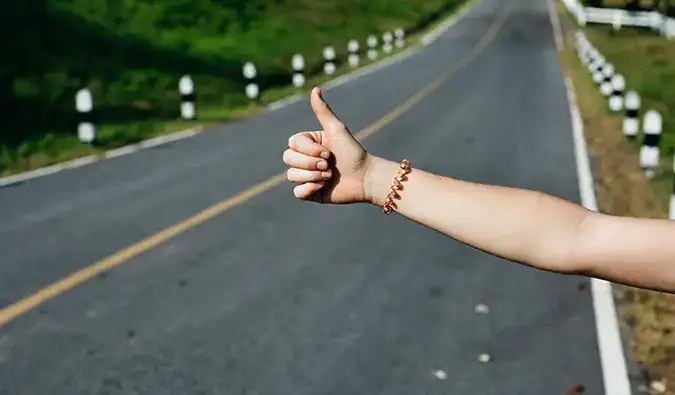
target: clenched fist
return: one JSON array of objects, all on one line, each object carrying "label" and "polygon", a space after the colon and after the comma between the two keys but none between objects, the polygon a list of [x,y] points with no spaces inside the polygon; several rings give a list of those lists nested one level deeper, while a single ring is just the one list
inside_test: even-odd
[{"label": "clenched fist", "polygon": [[323,99],[320,89],[316,86],[311,93],[311,106],[323,130],[299,132],[289,138],[289,148],[283,153],[283,160],[289,167],[287,174],[288,180],[297,184],[294,189],[294,195],[300,199],[323,203],[341,204],[365,202],[369,201],[365,180],[367,172],[373,158],[356,139],[349,130],[336,116],[330,107]]}]

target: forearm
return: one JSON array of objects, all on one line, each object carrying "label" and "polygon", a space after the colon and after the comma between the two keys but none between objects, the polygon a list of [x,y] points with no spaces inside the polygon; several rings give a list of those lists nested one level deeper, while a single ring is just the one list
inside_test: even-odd
[{"label": "forearm", "polygon": [[[561,199],[533,191],[472,183],[439,176],[417,169],[413,164],[412,171],[404,182],[399,199],[395,200],[397,213],[473,247],[503,258],[547,270],[569,273],[584,271],[573,258],[573,246],[578,235],[579,226],[591,212]],[[366,194],[371,203],[382,207],[399,164],[373,157],[366,179]]]}]

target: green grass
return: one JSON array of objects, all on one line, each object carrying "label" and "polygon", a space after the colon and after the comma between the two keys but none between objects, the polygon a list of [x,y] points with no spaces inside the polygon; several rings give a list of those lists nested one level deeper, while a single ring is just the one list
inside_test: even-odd
[{"label": "green grass", "polygon": [[[7,174],[122,145],[195,124],[179,121],[179,96],[176,83],[187,72],[195,81],[200,124],[218,123],[255,112],[259,108],[251,105],[244,95],[245,82],[241,69],[244,62],[253,60],[257,68],[264,103],[290,94],[290,58],[298,51],[305,56],[308,86],[322,82],[322,48],[333,45],[337,51],[338,75],[350,69],[345,64],[348,39],[357,38],[364,50],[366,36],[403,27],[409,36],[414,36],[456,9],[464,0],[171,0],[158,1],[24,0],[20,2],[3,2],[0,6],[0,32],[13,39],[3,42],[3,61],[0,65],[0,102],[5,113],[0,119],[0,174]],[[81,145],[76,138],[77,117],[74,108],[74,92],[85,86],[92,90],[99,121],[100,138],[94,147]],[[367,64],[366,56],[361,56],[362,64]]]}]

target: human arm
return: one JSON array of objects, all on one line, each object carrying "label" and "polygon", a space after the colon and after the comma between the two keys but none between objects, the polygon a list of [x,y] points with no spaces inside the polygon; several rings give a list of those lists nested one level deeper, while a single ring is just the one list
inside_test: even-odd
[{"label": "human arm", "polygon": [[[541,192],[468,182],[432,174],[416,167],[415,162],[395,202],[399,214],[469,245],[494,255],[541,269],[570,274],[580,274],[649,289],[675,292],[675,242],[675,223],[664,220],[625,218],[596,213],[570,202]],[[298,184],[293,191],[298,199],[338,204],[364,202],[382,206],[399,164],[368,154],[335,115],[315,89],[311,98],[314,111],[323,127],[322,131],[301,133],[292,137],[283,161],[290,166],[288,179]],[[326,161],[317,154],[323,150],[329,150],[332,160],[326,163],[329,172],[323,175],[317,165]]]},{"label": "human arm", "polygon": [[[571,202],[537,191],[474,183],[440,176],[413,167],[399,194],[401,199],[394,200],[399,214],[462,242],[494,255],[541,269],[562,273],[586,275],[634,286],[667,292],[675,292],[675,223],[666,220],[617,217],[591,211]],[[367,202],[381,207],[399,163],[372,156],[364,181]]]}]

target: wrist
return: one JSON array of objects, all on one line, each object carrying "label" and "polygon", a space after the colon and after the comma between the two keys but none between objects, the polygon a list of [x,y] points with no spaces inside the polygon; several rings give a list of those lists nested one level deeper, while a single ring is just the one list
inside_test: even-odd
[{"label": "wrist", "polygon": [[398,164],[385,159],[370,155],[366,161],[366,169],[364,177],[364,194],[366,202],[379,206],[383,206],[386,197],[388,193],[392,178],[396,175]]}]

